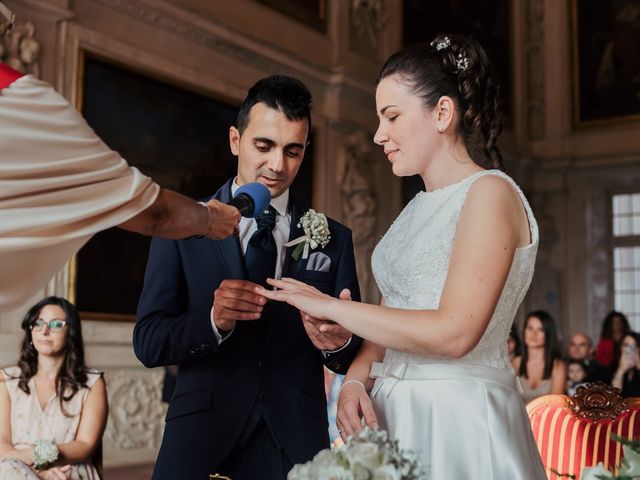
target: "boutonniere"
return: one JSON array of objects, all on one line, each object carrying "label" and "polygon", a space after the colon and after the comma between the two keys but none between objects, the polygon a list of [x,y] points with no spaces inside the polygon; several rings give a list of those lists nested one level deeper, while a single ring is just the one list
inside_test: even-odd
[{"label": "boutonniere", "polygon": [[300,219],[297,226],[303,230],[305,234],[283,245],[287,247],[297,245],[290,256],[297,261],[302,253],[302,259],[307,259],[309,255],[309,249],[324,248],[329,242],[331,238],[327,219],[325,215],[317,212],[310,208]]}]

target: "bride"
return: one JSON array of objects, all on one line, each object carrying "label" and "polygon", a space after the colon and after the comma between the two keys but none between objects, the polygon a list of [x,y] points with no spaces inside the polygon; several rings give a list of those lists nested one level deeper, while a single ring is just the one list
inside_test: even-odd
[{"label": "bride", "polygon": [[502,128],[498,110],[498,87],[489,61],[480,44],[461,36],[440,36],[428,45],[410,46],[390,56],[380,72],[376,93],[379,126],[373,141],[383,147],[396,176],[421,175],[426,188],[405,207],[376,248],[372,258],[373,270],[384,301],[378,306],[335,299],[293,279],[269,280],[277,291],[258,290],[264,297],[292,304],[307,316],[334,321],[366,340],[351,366],[341,388],[337,424],[344,439],[362,428],[362,422],[387,429],[403,448],[417,452],[429,479],[547,479],[522,401],[519,397],[507,350],[507,340],[513,318],[531,282],[538,243],[538,228],[529,204],[515,182],[502,171],[501,157],[495,142]]}]

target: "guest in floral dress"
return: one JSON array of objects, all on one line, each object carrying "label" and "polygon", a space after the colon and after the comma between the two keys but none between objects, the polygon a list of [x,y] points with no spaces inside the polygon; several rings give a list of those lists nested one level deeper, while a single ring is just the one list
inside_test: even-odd
[{"label": "guest in floral dress", "polygon": [[24,333],[17,365],[0,370],[0,479],[5,480],[99,480],[99,474],[90,460],[101,440],[106,424],[108,409],[105,383],[101,373],[86,368],[80,321],[75,307],[65,299],[51,296],[34,305],[26,315],[22,323]]}]

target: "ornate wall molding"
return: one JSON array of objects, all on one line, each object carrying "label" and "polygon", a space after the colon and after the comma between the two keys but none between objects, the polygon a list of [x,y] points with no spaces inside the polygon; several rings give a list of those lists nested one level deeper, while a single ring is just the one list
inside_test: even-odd
[{"label": "ornate wall molding", "polygon": [[371,171],[369,154],[371,149],[370,135],[361,130],[357,130],[346,138],[339,149],[338,162],[338,177],[342,198],[343,220],[352,229],[358,275],[364,299],[371,301],[369,297],[372,284],[375,289],[370,260],[375,245],[377,225],[377,216],[378,202],[371,177]]},{"label": "ornate wall molding", "polygon": [[526,82],[525,99],[527,132],[530,140],[544,139],[546,126],[545,117],[545,86],[544,79],[545,75],[544,14],[544,5],[543,0],[528,0],[526,4],[525,37],[525,56]]},{"label": "ornate wall molding", "polygon": [[39,76],[40,72],[39,60],[41,51],[41,44],[35,37],[35,27],[34,23],[30,21],[16,23],[9,31],[6,36],[0,38],[0,60],[10,66],[14,69],[26,74],[31,74],[35,76]]},{"label": "ornate wall molding", "polygon": [[161,370],[154,371],[150,374],[146,371],[134,373],[121,370],[107,374],[107,389],[110,408],[109,416],[104,437],[105,447],[110,450],[148,449],[156,451],[160,444],[164,426],[163,418],[166,411],[166,405],[162,403],[161,398],[163,375]]},{"label": "ornate wall molding", "polygon": [[376,58],[383,43],[383,36],[389,24],[389,19],[385,12],[385,6],[383,0],[351,0],[349,20],[350,26],[350,45],[351,49],[359,53]]}]

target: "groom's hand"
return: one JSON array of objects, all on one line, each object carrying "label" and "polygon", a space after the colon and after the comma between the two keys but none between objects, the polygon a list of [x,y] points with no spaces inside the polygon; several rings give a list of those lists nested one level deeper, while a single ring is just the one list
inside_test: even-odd
[{"label": "groom's hand", "polygon": [[[301,311],[303,325],[308,336],[315,347],[321,350],[330,351],[341,348],[351,337],[353,333],[336,323],[331,321],[319,320]],[[351,301],[351,294],[348,289],[343,289],[339,296],[341,300]]]},{"label": "groom's hand", "polygon": [[255,293],[256,288],[258,285],[252,282],[244,280],[224,280],[214,292],[214,322],[219,331],[229,331],[233,329],[236,321],[243,321],[256,320],[260,318],[263,307],[267,302],[266,298]]}]

